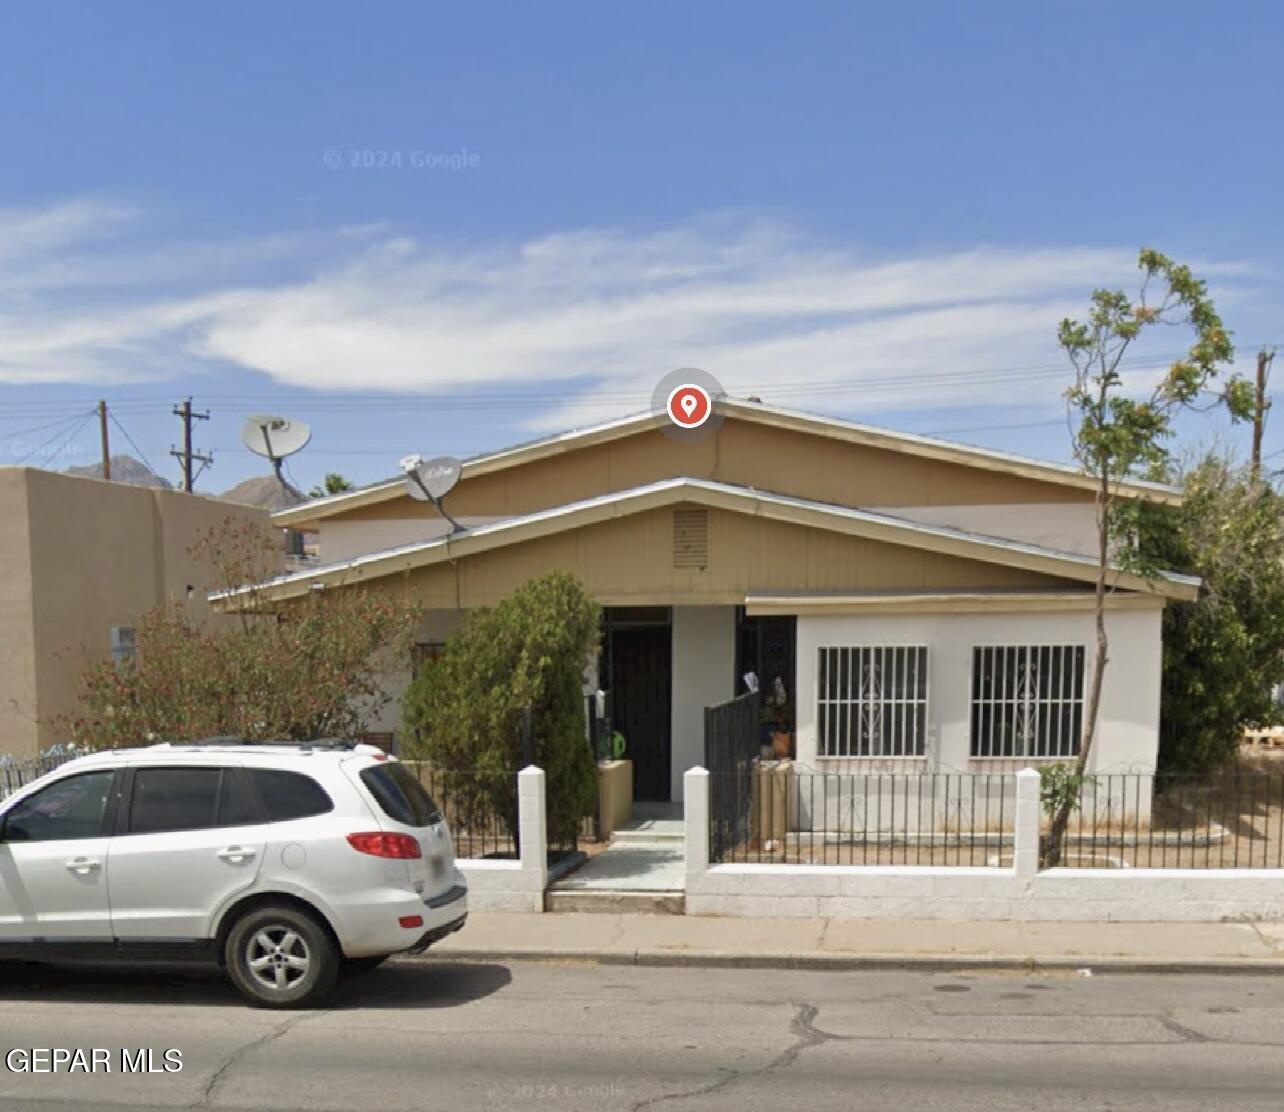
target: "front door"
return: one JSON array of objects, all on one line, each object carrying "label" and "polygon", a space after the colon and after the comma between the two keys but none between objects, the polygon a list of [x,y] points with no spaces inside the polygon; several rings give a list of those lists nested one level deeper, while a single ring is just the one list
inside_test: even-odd
[{"label": "front door", "polygon": [[612,628],[610,645],[612,708],[612,724],[626,739],[626,756],[633,761],[634,799],[638,801],[668,801],[671,796],[670,741],[671,717],[671,625]]},{"label": "front door", "polygon": [[0,826],[0,942],[37,939],[53,942],[75,939],[107,942],[111,938],[107,876],[109,838],[104,830],[115,773],[111,770],[97,770],[62,777],[9,807]]}]

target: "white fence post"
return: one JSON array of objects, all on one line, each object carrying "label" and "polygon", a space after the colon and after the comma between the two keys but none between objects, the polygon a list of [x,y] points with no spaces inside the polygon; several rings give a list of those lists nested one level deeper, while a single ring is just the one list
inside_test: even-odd
[{"label": "white fence post", "polygon": [[543,908],[543,892],[547,886],[548,874],[546,799],[546,775],[541,768],[531,765],[518,772],[518,799],[521,869],[526,890],[540,893],[539,908]]},{"label": "white fence post", "polygon": [[687,875],[704,873],[709,868],[709,798],[710,774],[705,768],[697,766],[690,769],[684,774],[684,815],[686,871]]},{"label": "white fence post", "polygon": [[1035,768],[1024,768],[1016,773],[1016,804],[1014,830],[1014,864],[1017,877],[1035,877],[1039,869],[1041,805],[1040,800],[1040,774]]}]

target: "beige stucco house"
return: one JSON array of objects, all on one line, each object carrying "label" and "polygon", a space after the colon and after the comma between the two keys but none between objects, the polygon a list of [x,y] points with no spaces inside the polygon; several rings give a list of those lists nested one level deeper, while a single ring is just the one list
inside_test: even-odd
[{"label": "beige stucco house", "polygon": [[0,755],[30,756],[62,741],[57,718],[75,709],[83,669],[91,659],[131,654],[137,618],[146,610],[164,602],[178,602],[200,615],[208,612],[209,573],[193,561],[188,550],[200,534],[229,517],[268,523],[267,512],[172,490],[134,486],[28,468],[0,467],[0,706]]},{"label": "beige stucco house", "polygon": [[[783,714],[801,767],[831,770],[1003,769],[1074,755],[1092,653],[1093,493],[1090,481],[1073,468],[733,399],[718,400],[719,430],[700,441],[674,441],[648,413],[468,460],[447,508],[468,527],[455,535],[431,506],[410,499],[400,479],[275,513],[276,525],[317,535],[318,563],[260,588],[275,600],[359,584],[413,595],[428,608],[420,638],[426,648],[444,641],[470,607],[495,603],[530,575],[561,567],[577,574],[606,609],[598,681],[612,693],[614,722],[627,738],[639,800],[679,799],[684,770],[702,761],[703,708],[742,693],[752,672],[766,694],[784,692]],[[1162,609],[1168,601],[1194,598],[1198,582],[1174,573],[1149,581],[1116,570],[1108,618],[1112,642],[1094,762],[1098,769],[1153,769],[1158,735]],[[1180,496],[1169,487],[1133,482],[1124,495],[1171,504]],[[379,729],[396,728],[395,704]],[[393,682],[408,682],[409,661]]]}]

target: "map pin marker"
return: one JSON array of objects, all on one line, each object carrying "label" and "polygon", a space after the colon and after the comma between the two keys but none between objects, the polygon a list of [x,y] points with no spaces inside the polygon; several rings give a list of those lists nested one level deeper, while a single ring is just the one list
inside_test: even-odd
[{"label": "map pin marker", "polygon": [[685,412],[689,418],[693,415],[698,403],[696,397],[691,394],[685,394],[679,400],[679,405]]}]

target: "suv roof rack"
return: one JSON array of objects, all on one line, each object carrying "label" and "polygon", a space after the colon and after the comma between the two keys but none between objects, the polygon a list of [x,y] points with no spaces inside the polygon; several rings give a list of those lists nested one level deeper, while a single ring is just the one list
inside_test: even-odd
[{"label": "suv roof rack", "polygon": [[249,739],[235,735],[215,736],[189,741],[169,741],[157,743],[162,746],[177,748],[219,747],[234,746],[256,746],[298,749],[306,751],[319,750],[353,750],[361,743],[355,740],[339,738],[324,738],[301,741],[282,739]]}]

